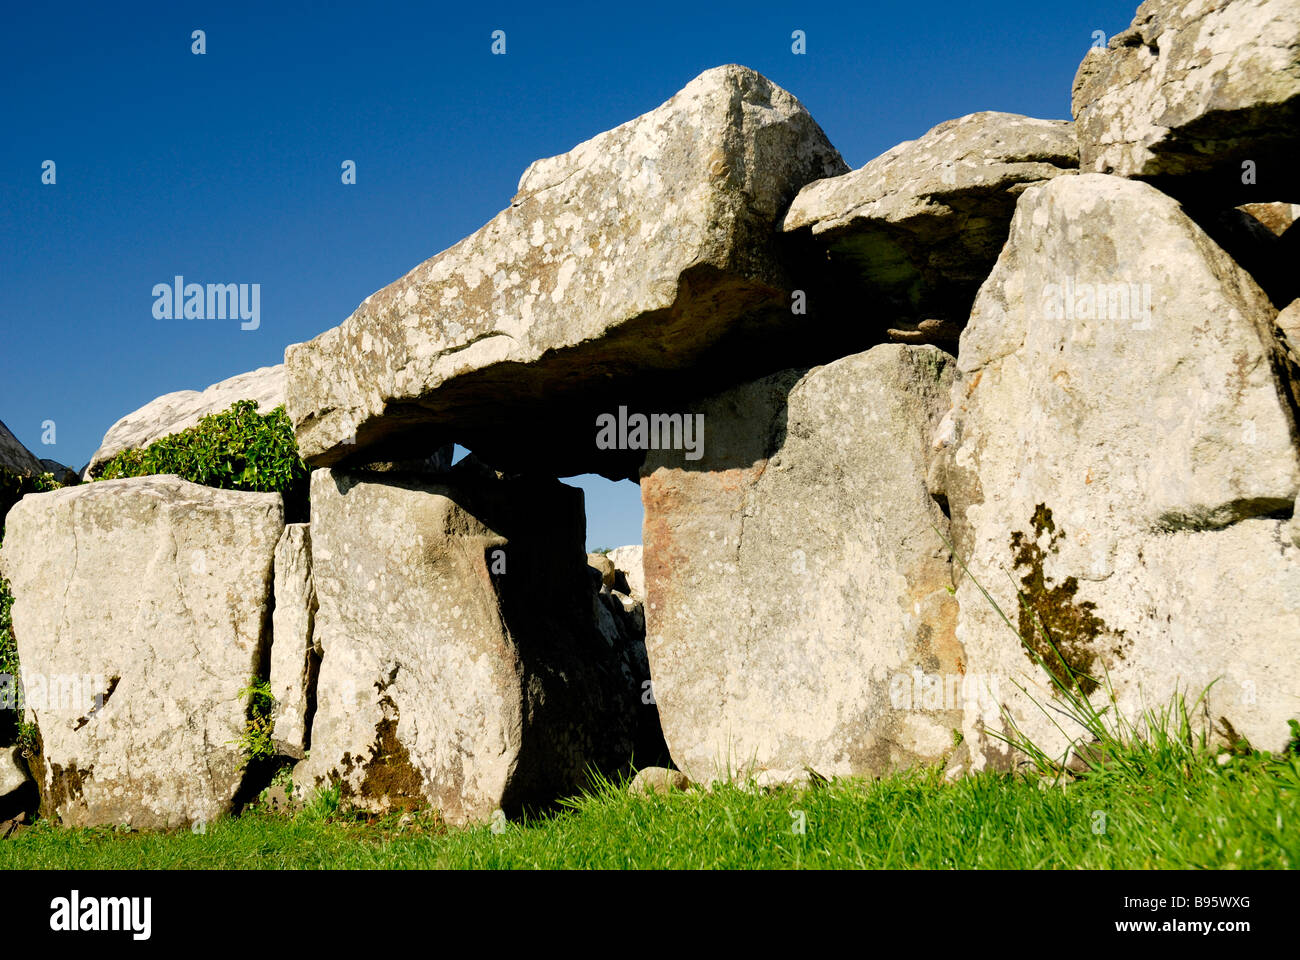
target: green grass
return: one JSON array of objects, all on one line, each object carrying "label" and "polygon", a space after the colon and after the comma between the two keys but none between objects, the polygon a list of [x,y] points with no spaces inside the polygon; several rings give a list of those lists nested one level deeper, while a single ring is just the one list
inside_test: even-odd
[{"label": "green grass", "polygon": [[[1111,763],[1055,786],[1035,775],[984,773],[949,783],[934,769],[896,774],[872,782],[836,781],[821,788],[749,790],[733,786],[649,796],[631,795],[609,784],[553,815],[495,833],[487,826],[448,829],[430,815],[365,821],[337,813],[328,801],[291,819],[260,810],[210,824],[204,833],[126,833],[105,829],[66,829],[40,823],[0,843],[0,869],[61,868],[722,868],[726,869],[785,868],[1296,868],[1300,860],[1300,757],[1251,753],[1220,764],[1206,751],[1161,750],[1137,778]],[[794,832],[799,811],[805,817],[805,833]]]}]

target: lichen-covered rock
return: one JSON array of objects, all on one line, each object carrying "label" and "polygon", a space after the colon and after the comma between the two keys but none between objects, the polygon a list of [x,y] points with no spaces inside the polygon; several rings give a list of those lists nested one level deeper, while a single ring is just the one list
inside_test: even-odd
[{"label": "lichen-covered rock", "polygon": [[[961,342],[952,408],[937,433],[933,489],[948,500],[958,554],[974,578],[960,577],[960,637],[972,671],[1000,678],[1001,699],[1022,731],[1054,754],[1065,746],[1056,722],[1078,736],[1082,731],[1039,709],[1054,707],[1052,685],[1029,651],[1035,650],[1064,684],[1073,682],[1038,630],[1041,624],[1089,694],[1102,699],[1107,672],[1123,716],[1136,721],[1144,708],[1166,706],[1177,684],[1191,702],[1217,678],[1197,720],[1224,718],[1261,749],[1282,746],[1300,682],[1294,639],[1300,635],[1300,552],[1284,533],[1300,484],[1295,425],[1277,377],[1273,311],[1262,291],[1170,198],[1141,182],[1087,173],[1030,189],[1019,202],[1006,248],[981,291]],[[965,731],[977,765],[1006,758],[1006,747],[988,731],[1006,732],[997,708],[966,712]],[[981,591],[985,589],[1011,622],[1010,628]]]},{"label": "lichen-covered rock", "polygon": [[309,789],[339,779],[346,802],[372,811],[432,804],[451,822],[488,819],[496,808],[511,814],[547,804],[585,784],[588,767],[614,774],[628,766],[640,707],[622,673],[623,651],[598,631],[592,617],[593,587],[585,562],[583,492],[554,481],[504,477],[469,456],[442,477],[315,470],[312,476],[312,573],[319,605],[314,631],[323,651],[309,758],[295,770],[295,781]]},{"label": "lichen-covered rock", "polygon": [[[288,406],[304,459],[316,466],[402,458],[454,438],[495,464],[558,465],[562,475],[598,469],[624,476],[609,463],[628,459],[594,447],[591,410],[608,410],[613,390],[624,398],[637,379],[686,371],[724,338],[771,324],[794,328],[786,277],[773,248],[774,226],[801,185],[847,169],[818,126],[794,97],[751,70],[733,65],[708,70],[662,106],[555,157],[537,161],[525,171],[511,205],[478,231],[368,298],[342,325],[286,350]],[[733,350],[713,356],[711,376],[722,377],[729,365],[755,362],[745,351]],[[510,438],[490,451],[484,444],[504,431]]]},{"label": "lichen-covered rock", "polygon": [[312,580],[310,525],[303,523],[287,524],[275,550],[273,632],[269,678],[272,693],[276,701],[273,734],[287,752],[301,756],[309,744],[308,738],[311,709],[314,705],[315,685],[321,650],[314,637],[314,625],[317,603]]},{"label": "lichen-covered rock", "polygon": [[285,383],[285,369],[282,364],[257,369],[213,384],[202,391],[184,390],[162,395],[117,421],[108,431],[84,471],[86,480],[96,474],[99,467],[122,450],[144,448],[162,438],[195,426],[203,416],[222,412],[239,400],[254,400],[263,415],[284,403]]},{"label": "lichen-covered rock", "polygon": [[1018,195],[1028,186],[1075,170],[1079,156],[1070,123],[996,112],[982,112],[941,123],[916,140],[902,143],[855,171],[804,186],[783,220],[786,233],[811,233],[810,241],[831,260],[827,286],[846,285],[852,292],[844,295],[863,323],[879,325],[881,334],[902,342],[955,342],[979,287],[991,269],[1005,239]]},{"label": "lichen-covered rock", "polygon": [[962,681],[963,659],[954,635],[956,615],[948,553],[941,536],[947,520],[925,489],[930,433],[946,407],[953,360],[936,347],[887,344],[809,371],[786,371],[712,397],[702,405],[707,433],[703,460],[685,462],[680,451],[652,451],[643,470],[647,643],[654,692],[673,762],[695,782],[764,773],[771,782],[785,782],[811,767],[823,776],[870,774],[940,758],[953,748],[952,730],[960,723],[960,690],[935,699],[932,692]]},{"label": "lichen-covered rock", "polygon": [[71,825],[127,824],[139,828],[178,827],[227,814],[243,781],[241,746],[246,707],[238,692],[263,669],[269,638],[273,554],[283,526],[283,505],[279,494],[234,492],[199,486],[172,476],[150,476],[82,485],[25,497],[8,515],[2,566],[15,598],[12,614],[20,661],[27,714],[38,726],[42,749],[31,765],[41,790],[43,812]]},{"label": "lichen-covered rock", "polygon": [[1082,171],[1148,179],[1182,199],[1217,199],[1235,202],[1290,200],[1300,125],[1300,0],[1145,0],[1128,29],[1112,37],[1106,50],[1089,50],[1075,78],[1072,101]]}]

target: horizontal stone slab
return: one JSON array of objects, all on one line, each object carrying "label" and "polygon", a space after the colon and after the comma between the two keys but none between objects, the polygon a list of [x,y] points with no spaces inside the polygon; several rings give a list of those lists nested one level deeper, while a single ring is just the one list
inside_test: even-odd
[{"label": "horizontal stone slab", "polygon": [[594,448],[593,414],[649,383],[684,375],[707,358],[712,378],[757,362],[743,351],[719,349],[723,341],[807,323],[791,312],[787,278],[774,247],[776,225],[801,185],[848,169],[799,101],[752,70],[732,65],[708,70],[662,106],[559,155],[530,165],[511,204],[483,228],[370,297],[341,325],[286,351],[289,409],[303,457],[314,466],[410,458],[452,438],[483,454],[483,443],[498,442],[490,461],[502,467],[507,459],[549,462],[562,474],[600,468],[615,458]]}]

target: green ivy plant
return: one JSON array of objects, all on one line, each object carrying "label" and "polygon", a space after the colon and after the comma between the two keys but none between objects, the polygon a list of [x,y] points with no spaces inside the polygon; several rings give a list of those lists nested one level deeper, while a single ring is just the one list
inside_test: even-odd
[{"label": "green ivy plant", "polygon": [[310,471],[299,455],[292,425],[282,405],[264,415],[259,413],[255,400],[240,400],[224,411],[204,417],[193,427],[162,438],[143,449],[124,449],[101,466],[96,479],[103,480],[171,473],[194,483],[225,489],[259,492],[280,492],[284,497],[288,519],[305,519]]}]

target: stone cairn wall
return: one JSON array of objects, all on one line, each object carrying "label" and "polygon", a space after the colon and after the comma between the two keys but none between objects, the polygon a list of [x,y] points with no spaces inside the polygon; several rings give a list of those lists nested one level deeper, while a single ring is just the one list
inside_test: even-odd
[{"label": "stone cairn wall", "polygon": [[[671,766],[692,780],[866,775],[942,762],[953,776],[1018,761],[1003,739],[1013,725],[1050,751],[1070,746],[1049,711],[1060,681],[1132,718],[1183,691],[1207,730],[1276,750],[1300,709],[1300,442],[1300,297],[1295,162],[1300,135],[1300,20],[1294,0],[1148,1],[1127,30],[1083,59],[1073,89],[1073,122],[986,112],[947,121],[852,172],[796,97],[740,65],[707,70],[659,108],[527,169],[510,204],[483,228],[372,295],[338,326],[286,350],[284,365],[158,400],[114,425],[93,463],[177,430],[241,397],[286,406],[311,477],[310,523],[287,523],[279,495],[219,491],[167,476],[98,482],[26,496],[8,512],[1,562],[16,599],[12,617],[40,751],[30,764],[44,810],[67,823],[181,827],[237,810],[259,783],[239,755],[248,677],[271,683],[276,747],[301,787],[339,785],[346,802],[373,811],[432,804],[452,823],[543,808],[602,775]],[[587,558],[582,494],[555,478],[588,471],[641,484],[644,546]],[[0,430],[7,465],[31,472],[30,455]],[[451,466],[449,443],[473,452]]]}]

